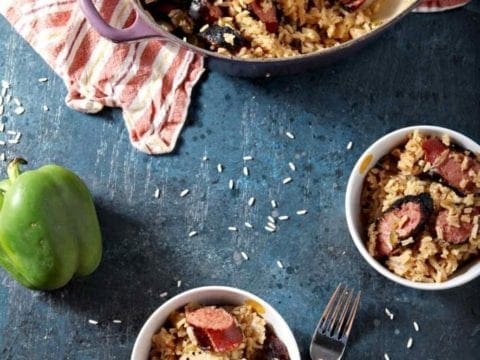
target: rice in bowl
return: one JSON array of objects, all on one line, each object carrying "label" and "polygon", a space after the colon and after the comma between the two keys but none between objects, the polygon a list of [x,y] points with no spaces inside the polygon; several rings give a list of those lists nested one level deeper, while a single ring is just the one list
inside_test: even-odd
[{"label": "rice in bowl", "polygon": [[[366,175],[361,196],[362,215],[368,252],[381,261],[392,272],[407,279],[418,282],[442,282],[446,280],[465,263],[478,256],[480,245],[479,225],[480,199],[478,190],[480,186],[480,173],[477,157],[462,149],[454,148],[446,135],[440,139],[426,136],[417,131],[409,135],[408,142],[394,149],[377,163]],[[399,229],[411,220],[399,215],[391,233],[382,238],[381,229],[388,217],[392,218],[395,211],[400,214],[408,208],[404,206],[409,200],[411,205],[422,201],[418,199],[431,199],[432,207],[430,212],[411,235],[399,236]],[[452,160],[455,155],[463,162],[457,164],[467,179],[454,179],[447,173],[440,173],[451,180],[447,181],[441,176],[430,176],[438,168],[446,168],[445,163]],[[439,151],[437,161],[427,161],[431,150],[424,148],[427,141],[441,143],[441,149],[448,149],[448,153]],[[388,242],[387,246],[379,246],[380,240]]]},{"label": "rice in bowl", "polygon": [[[152,346],[149,359],[154,360],[200,360],[204,359],[215,360],[237,360],[246,359],[251,360],[264,359],[273,342],[276,348],[282,348],[283,353],[274,354],[274,357],[280,360],[288,360],[289,356],[285,346],[276,336],[270,326],[261,315],[260,306],[253,301],[246,301],[246,303],[238,306],[204,307],[197,304],[189,304],[170,314],[168,321],[152,338]],[[231,316],[234,321],[235,327],[242,334],[240,339],[227,351],[218,351],[217,347],[212,340],[213,346],[208,347],[205,341],[205,334],[198,332],[199,328],[192,324],[188,317],[190,313],[207,308],[211,308],[217,311],[220,310]],[[231,341],[235,336],[231,333],[226,337]],[[224,346],[227,341],[221,339],[220,343]],[[216,326],[213,322],[209,321],[210,326]],[[214,334],[218,334],[216,330],[212,330]]]}]

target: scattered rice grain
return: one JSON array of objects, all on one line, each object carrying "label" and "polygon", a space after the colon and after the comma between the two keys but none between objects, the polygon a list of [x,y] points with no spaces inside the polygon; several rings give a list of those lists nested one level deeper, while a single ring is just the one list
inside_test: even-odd
[{"label": "scattered rice grain", "polygon": [[25,109],[21,106],[19,106],[15,108],[14,113],[17,115],[22,115],[25,111]]},{"label": "scattered rice grain", "polygon": [[19,107],[22,105],[19,99],[15,97],[14,99],[13,97],[13,101],[15,104],[16,105]]},{"label": "scattered rice grain", "polygon": [[413,321],[413,326],[416,332],[419,332],[419,326],[417,322],[415,321]]},{"label": "scattered rice grain", "polygon": [[269,222],[267,223],[267,227],[271,228],[275,230],[277,229],[277,225],[276,227],[275,223]]},{"label": "scattered rice grain", "polygon": [[249,259],[248,255],[244,252],[242,250],[241,254],[244,259],[245,260],[249,260]]},{"label": "scattered rice grain", "polygon": [[88,322],[89,323],[93,325],[97,325],[98,323],[98,321],[91,319],[89,319]]},{"label": "scattered rice grain", "polygon": [[154,197],[157,198],[159,198],[160,194],[160,190],[161,189],[157,188],[154,193]]},{"label": "scattered rice grain", "polygon": [[289,162],[288,164],[289,168],[293,171],[296,171],[296,168],[293,162]]},{"label": "scattered rice grain", "polygon": [[244,223],[245,227],[249,228],[253,228],[253,225],[251,223],[247,222]]},{"label": "scattered rice grain", "polygon": [[0,105],[0,116],[4,114],[4,105]]},{"label": "scattered rice grain", "polygon": [[351,141],[347,144],[346,149],[349,150],[351,149],[353,145],[352,141]]},{"label": "scattered rice grain", "polygon": [[250,197],[248,201],[248,204],[250,207],[253,206],[255,202],[255,198],[254,197]]},{"label": "scattered rice grain", "polygon": [[40,78],[37,80],[42,83],[49,81],[48,80],[48,78],[44,77]]},{"label": "scattered rice grain", "polygon": [[286,177],[288,178],[284,178],[282,182],[284,183],[282,184],[287,184],[291,182],[292,180],[292,178],[290,177]]},{"label": "scattered rice grain", "polygon": [[248,155],[249,156],[244,156],[243,159],[245,161],[249,161],[253,160],[253,157]]},{"label": "scattered rice grain", "polygon": [[6,80],[2,80],[1,83],[2,88],[6,89],[10,88],[10,83]]},{"label": "scattered rice grain", "polygon": [[164,298],[168,296],[168,292],[164,292],[160,294],[160,298]]},{"label": "scattered rice grain", "polygon": [[4,162],[6,159],[5,153],[0,153],[0,161]]},{"label": "scattered rice grain", "polygon": [[114,318],[113,323],[117,324],[121,324],[123,322],[121,320],[115,319]]},{"label": "scattered rice grain", "polygon": [[238,228],[233,226],[229,226],[228,229],[229,231],[233,231],[234,232],[238,231]]},{"label": "scattered rice grain", "polygon": [[188,237],[193,237],[199,234],[198,233],[197,231],[196,231],[191,231],[190,233],[189,231]]},{"label": "scattered rice grain", "polygon": [[180,197],[184,197],[188,195],[190,191],[188,190],[190,189],[185,189],[180,193]]},{"label": "scattered rice grain", "polygon": [[390,358],[388,354],[386,352],[384,355],[384,360],[390,360]]},{"label": "scattered rice grain", "polygon": [[218,173],[222,173],[223,171],[223,165],[219,163],[218,165],[217,163],[217,169]]},{"label": "scattered rice grain", "polygon": [[283,216],[279,216],[278,219],[282,221],[285,221],[289,219],[289,216],[285,215],[281,215]]},{"label": "scattered rice grain", "polygon": [[305,209],[300,210],[296,211],[296,214],[299,215],[304,215],[308,213],[309,212]]},{"label": "scattered rice grain", "polygon": [[274,218],[271,216],[267,216],[268,221],[272,223],[275,223],[276,222]]},{"label": "scattered rice grain", "polygon": [[277,208],[278,205],[276,201],[275,200],[271,200],[271,204],[272,208]]},{"label": "scattered rice grain", "polygon": [[234,186],[234,180],[230,179],[228,185],[229,189],[232,190],[233,190]]},{"label": "scattered rice grain", "polygon": [[276,262],[278,267],[281,269],[285,268],[284,267],[283,264],[280,260],[276,260],[278,261]]},{"label": "scattered rice grain", "polygon": [[414,338],[410,337],[407,342],[407,346],[406,344],[407,349],[410,349],[412,347],[413,343],[413,339]]},{"label": "scattered rice grain", "polygon": [[249,176],[249,169],[247,167],[243,167],[243,173],[245,176]]},{"label": "scattered rice grain", "polygon": [[271,232],[275,232],[275,229],[271,227],[267,226],[264,227],[266,231]]},{"label": "scattered rice grain", "polygon": [[295,139],[295,138],[294,134],[288,131],[284,134],[289,138],[291,139]]},{"label": "scattered rice grain", "polygon": [[385,312],[386,314],[390,319],[391,320],[395,319],[394,318],[394,314],[387,308],[385,308]]},{"label": "scattered rice grain", "polygon": [[49,111],[49,109],[47,105],[43,105],[43,111],[45,112]]},{"label": "scattered rice grain", "polygon": [[182,284],[182,280],[178,280],[177,283],[177,288],[180,288]]}]

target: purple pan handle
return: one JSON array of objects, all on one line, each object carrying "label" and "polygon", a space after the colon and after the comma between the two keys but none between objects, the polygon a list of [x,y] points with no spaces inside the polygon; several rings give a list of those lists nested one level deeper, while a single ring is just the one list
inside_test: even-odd
[{"label": "purple pan handle", "polygon": [[131,41],[154,37],[162,37],[162,35],[159,31],[155,29],[142,18],[137,13],[135,21],[128,28],[122,29],[115,28],[111,26],[103,19],[93,3],[93,0],[79,0],[80,7],[82,10],[86,18],[94,29],[102,36],[114,42],[122,42]]}]

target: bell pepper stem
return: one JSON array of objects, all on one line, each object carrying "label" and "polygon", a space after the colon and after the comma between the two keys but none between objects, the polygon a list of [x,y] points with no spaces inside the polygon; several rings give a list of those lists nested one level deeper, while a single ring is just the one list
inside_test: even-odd
[{"label": "bell pepper stem", "polygon": [[20,174],[20,165],[24,165],[28,163],[25,159],[17,157],[10,161],[7,167],[7,174],[10,181],[11,182],[15,181],[16,179]]}]

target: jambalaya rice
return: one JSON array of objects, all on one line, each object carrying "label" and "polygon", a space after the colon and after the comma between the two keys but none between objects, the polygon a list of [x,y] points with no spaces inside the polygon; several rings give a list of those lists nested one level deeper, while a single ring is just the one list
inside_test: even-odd
[{"label": "jambalaya rice", "polygon": [[[181,38],[196,45],[222,54],[248,58],[279,58],[305,54],[338,45],[361,36],[371,31],[381,23],[374,18],[384,0],[367,1],[361,8],[349,8],[346,4],[349,0],[199,0],[187,1],[167,0],[168,7],[163,0],[142,0],[145,7],[159,24]],[[274,27],[262,20],[252,8],[253,5],[267,13],[272,6],[276,17]],[[210,34],[210,38],[215,37],[213,44],[206,34],[215,27],[215,35]],[[199,6],[206,6],[208,10],[199,9]],[[192,9],[196,9],[197,13],[192,13]],[[156,5],[163,2],[163,6]]]},{"label": "jambalaya rice", "polygon": [[[445,241],[441,233],[430,223],[414,238],[410,238],[400,242],[392,253],[383,260],[386,267],[394,273],[407,279],[419,282],[443,282],[458,269],[461,265],[477,256],[480,250],[479,215],[475,210],[480,206],[480,197],[474,193],[466,195],[461,195],[446,184],[424,175],[431,164],[425,162],[422,141],[426,137],[418,132],[413,132],[405,144],[392,150],[390,154],[381,159],[368,173],[365,179],[361,198],[363,221],[365,225],[368,251],[372,256],[376,256],[376,247],[377,235],[374,230],[376,222],[392,205],[397,200],[408,195],[429,194],[433,200],[434,210],[434,215],[444,209],[448,209],[448,221],[453,227],[458,226],[460,222],[467,222],[473,225],[470,235],[464,243],[455,244]],[[441,140],[446,146],[450,146],[448,137],[444,136]],[[477,172],[475,182],[480,185],[480,176]]]}]

